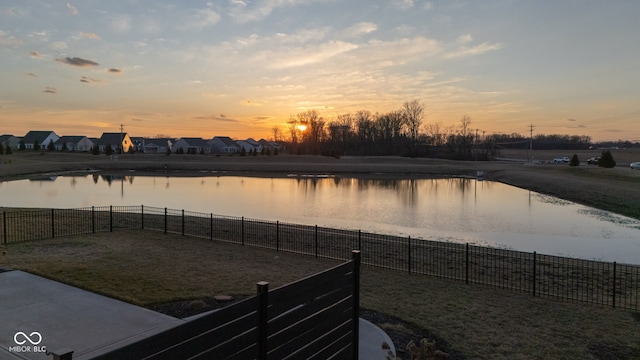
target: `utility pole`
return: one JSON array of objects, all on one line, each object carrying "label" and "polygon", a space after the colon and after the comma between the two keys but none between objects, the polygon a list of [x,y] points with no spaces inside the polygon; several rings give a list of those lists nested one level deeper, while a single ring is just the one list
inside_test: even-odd
[{"label": "utility pole", "polygon": [[123,144],[122,146],[123,138],[123,131],[124,125],[122,124],[120,124],[120,146],[119,144],[120,150],[120,154],[123,154]]},{"label": "utility pole", "polygon": [[534,127],[534,126],[532,123],[530,126],[529,124],[530,132],[530,144],[528,158],[528,162],[532,162],[532,139],[533,139],[532,135]]}]

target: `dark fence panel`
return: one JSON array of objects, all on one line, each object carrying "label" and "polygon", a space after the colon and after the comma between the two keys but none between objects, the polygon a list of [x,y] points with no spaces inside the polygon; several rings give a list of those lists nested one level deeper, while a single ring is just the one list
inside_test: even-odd
[{"label": "dark fence panel", "polygon": [[353,252],[353,260],[328,270],[269,292],[267,282],[257,283],[257,295],[226,307],[209,313],[165,331],[94,358],[99,360],[122,359],[147,359],[151,360],[176,359],[274,359],[321,358],[357,359],[359,331],[357,321],[359,314],[359,271],[360,261],[358,252]]}]

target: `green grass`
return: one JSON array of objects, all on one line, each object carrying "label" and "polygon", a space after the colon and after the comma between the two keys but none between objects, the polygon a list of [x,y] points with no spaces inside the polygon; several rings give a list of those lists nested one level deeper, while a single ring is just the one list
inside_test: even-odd
[{"label": "green grass", "polygon": [[[397,317],[448,342],[450,348],[470,359],[640,359],[640,315],[628,311],[579,303],[564,303],[546,299],[533,298],[530,294],[511,292],[389,270],[363,267],[361,281],[361,307]],[[334,266],[336,261],[303,256],[148,231],[122,231],[4,246],[0,263],[144,306],[166,302],[207,297],[223,294],[239,297],[255,294],[255,282],[269,280],[271,289]],[[407,344],[395,344],[401,348]]]}]

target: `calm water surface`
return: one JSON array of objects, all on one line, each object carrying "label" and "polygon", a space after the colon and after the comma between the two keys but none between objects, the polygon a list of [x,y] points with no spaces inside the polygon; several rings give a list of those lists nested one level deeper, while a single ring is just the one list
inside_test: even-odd
[{"label": "calm water surface", "polygon": [[495,182],[458,179],[381,180],[322,177],[259,178],[228,176],[179,177],[126,176],[119,178],[90,175],[86,176],[61,176],[47,180],[20,180],[0,183],[0,206],[64,208],[111,205],[141,205],[252,218],[349,229],[438,240],[473,243],[547,254],[640,264],[640,221]]}]

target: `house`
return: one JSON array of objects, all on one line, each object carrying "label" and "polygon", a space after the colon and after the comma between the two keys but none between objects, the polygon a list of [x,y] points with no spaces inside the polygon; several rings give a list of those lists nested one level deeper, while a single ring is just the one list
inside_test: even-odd
[{"label": "house", "polygon": [[261,153],[263,148],[262,145],[253,139],[249,138],[245,140],[237,140],[236,143],[242,150],[243,147],[245,151],[248,152],[253,151],[251,152]]},{"label": "house", "polygon": [[143,138],[140,145],[138,148],[138,150],[146,154],[165,154],[172,148],[173,140],[168,138]]},{"label": "house", "polygon": [[7,134],[3,135],[0,135],[0,145],[3,149],[4,150],[8,146],[12,149],[17,149],[19,148],[20,138],[14,136],[12,135]]},{"label": "house", "polygon": [[67,151],[88,152],[93,148],[94,144],[88,137],[84,136],[61,136],[54,144],[55,150],[60,151]]},{"label": "house", "polygon": [[119,153],[128,152],[133,144],[130,137],[127,133],[114,132],[112,133],[103,133],[101,137],[98,140],[96,146],[98,144],[100,152],[105,152],[107,146],[110,146],[114,153]]},{"label": "house", "polygon": [[216,136],[207,142],[211,148],[213,152],[228,154],[233,154],[238,152],[240,148],[230,137],[222,136]]},{"label": "house", "polygon": [[211,147],[206,141],[201,138],[180,138],[173,144],[172,149],[173,152],[177,153],[179,152],[187,154],[198,154],[202,153],[207,154],[211,152]]},{"label": "house", "polygon": [[22,142],[26,149],[34,149],[37,147],[44,149],[48,147],[50,143],[54,143],[60,138],[55,132],[51,131],[30,131],[23,137]]},{"label": "house", "polygon": [[271,153],[272,152],[276,150],[280,152],[284,150],[284,147],[280,144],[276,142],[268,141],[264,139],[260,139],[259,141],[258,139],[258,143],[261,144],[264,149],[268,149]]}]

